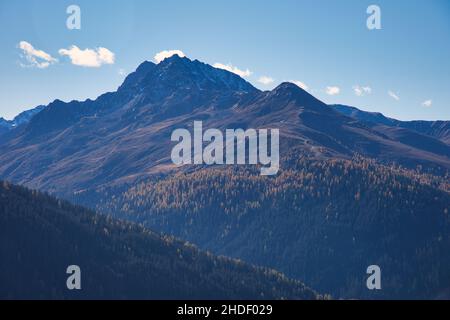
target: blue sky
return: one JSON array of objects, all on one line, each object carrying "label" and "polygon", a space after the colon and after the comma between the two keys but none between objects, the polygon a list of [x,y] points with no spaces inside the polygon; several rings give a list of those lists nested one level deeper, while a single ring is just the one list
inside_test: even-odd
[{"label": "blue sky", "polygon": [[[66,100],[94,98],[102,93],[115,90],[122,82],[126,74],[132,72],[143,60],[152,60],[155,54],[163,50],[182,50],[189,58],[211,63],[230,64],[243,71],[249,70],[251,75],[244,77],[260,89],[269,90],[284,81],[297,81],[305,84],[310,92],[327,103],[342,103],[356,106],[365,110],[378,111],[399,119],[450,120],[450,0],[373,1],[351,0],[233,1],[196,0],[188,1],[108,1],[0,0],[0,60],[0,116],[10,119],[23,110],[58,99]],[[86,67],[73,64],[67,52],[75,45],[81,50],[91,49],[95,59],[98,48],[105,48],[115,57],[107,56],[95,66]],[[19,47],[21,40],[52,57],[48,66],[39,68],[26,59],[25,51]],[[76,3],[81,9],[81,30],[69,30],[66,26],[66,7]],[[381,10],[382,30],[369,30],[366,26],[367,6],[377,4]],[[37,58],[37,64],[46,61]],[[257,80],[266,80],[264,85]]]}]

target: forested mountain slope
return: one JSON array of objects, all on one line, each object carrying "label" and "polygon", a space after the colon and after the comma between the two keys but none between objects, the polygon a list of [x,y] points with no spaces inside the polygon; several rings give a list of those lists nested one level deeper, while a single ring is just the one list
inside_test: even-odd
[{"label": "forested mountain slope", "polygon": [[[291,280],[273,270],[254,267],[242,262],[200,251],[193,246],[170,237],[162,237],[138,225],[116,220],[37,192],[18,187],[5,182],[0,182],[0,299],[6,299],[277,299],[316,299],[317,295],[298,281]],[[69,291],[66,287],[66,268],[70,265],[78,265],[81,269],[81,290]]]},{"label": "forested mountain slope", "polygon": [[[339,297],[352,298],[434,298],[450,287],[450,200],[448,177],[441,179],[396,167],[382,166],[373,161],[361,158],[349,160],[314,161],[304,157],[292,161],[289,169],[270,179],[258,175],[258,171],[252,168],[244,169],[223,168],[209,169],[149,181],[130,188],[119,197],[113,196],[100,205],[102,210],[119,214],[144,223],[149,227],[187,239],[206,249],[279,269],[290,276],[302,279],[309,285]],[[383,289],[377,292],[366,290],[366,267],[373,264],[380,265],[383,273]]]}]

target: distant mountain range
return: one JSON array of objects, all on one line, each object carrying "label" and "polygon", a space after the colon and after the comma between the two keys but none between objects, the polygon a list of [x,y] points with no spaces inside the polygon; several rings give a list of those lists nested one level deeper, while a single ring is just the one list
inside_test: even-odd
[{"label": "distant mountain range", "polygon": [[403,128],[418,132],[418,133],[432,137],[440,140],[447,144],[450,144],[450,121],[401,121],[386,117],[380,113],[362,111],[354,107],[342,105],[331,105],[331,107],[344,114],[358,120],[374,124],[397,128]]},{"label": "distant mountain range", "polygon": [[44,106],[39,106],[32,109],[22,112],[18,115],[12,120],[5,120],[4,118],[0,118],[0,134],[7,132],[22,125],[26,124],[31,121],[32,117],[41,111],[46,107]]},{"label": "distant mountain range", "polygon": [[[0,288],[0,299],[282,299],[318,299],[318,295],[298,281],[291,280],[273,270],[255,267],[242,262],[201,252],[193,246],[169,237],[164,238],[137,225],[112,219],[48,196],[0,181]],[[66,288],[67,266],[76,264],[81,268],[81,290],[70,291]]]},{"label": "distant mountain range", "polygon": [[[94,100],[63,102],[56,99],[24,124],[0,136],[0,178],[19,184],[46,191],[117,217],[139,222],[152,229],[190,241],[204,249],[274,268],[303,281],[315,289],[345,298],[433,298],[447,296],[450,288],[449,190],[450,146],[448,142],[448,122],[403,122],[343,106],[329,106],[292,83],[283,83],[271,91],[260,91],[237,75],[194,60],[173,56],[157,64],[145,62],[126,78],[117,91],[104,94]],[[276,128],[280,130],[280,173],[274,177],[261,177],[255,174],[256,167],[235,167],[175,166],[171,161],[171,133],[178,128],[192,129],[194,120],[201,120],[205,129]],[[381,264],[385,288],[378,292],[368,291],[365,285],[365,270],[369,264]]]}]

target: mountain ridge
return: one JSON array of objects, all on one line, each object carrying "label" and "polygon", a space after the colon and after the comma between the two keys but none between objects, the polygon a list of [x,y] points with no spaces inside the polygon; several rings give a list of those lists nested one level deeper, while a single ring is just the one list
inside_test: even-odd
[{"label": "mountain ridge", "polygon": [[415,131],[421,134],[427,135],[440,140],[450,145],[450,121],[442,120],[429,121],[419,120],[404,121],[391,118],[385,116],[381,113],[377,112],[371,112],[363,111],[355,107],[343,105],[329,105],[344,114],[359,120],[380,124],[392,127],[399,127]]},{"label": "mountain ridge", "polygon": [[0,134],[5,133],[21,125],[27,124],[34,116],[45,108],[45,106],[41,105],[31,109],[27,110],[20,113],[11,120],[7,120],[1,117],[0,120]]},{"label": "mountain ridge", "polygon": [[411,131],[381,131],[353,118],[343,115],[294,84],[284,82],[271,91],[260,91],[236,74],[191,59],[174,56],[159,63],[145,62],[126,78],[117,91],[106,93],[94,100],[63,102],[57,99],[32,118],[30,122],[0,139],[0,145],[4,152],[0,156],[0,177],[35,188],[57,193],[61,196],[68,197],[83,190],[125,183],[132,183],[156,174],[165,174],[181,168],[175,168],[170,159],[170,133],[177,128],[189,128],[195,120],[202,120],[205,128],[279,128],[281,136],[281,156],[293,147],[303,148],[313,157],[327,157],[350,158],[355,154],[361,154],[387,163],[397,162],[413,168],[420,165],[430,170],[444,171],[450,169],[450,146],[428,136],[419,136]]}]

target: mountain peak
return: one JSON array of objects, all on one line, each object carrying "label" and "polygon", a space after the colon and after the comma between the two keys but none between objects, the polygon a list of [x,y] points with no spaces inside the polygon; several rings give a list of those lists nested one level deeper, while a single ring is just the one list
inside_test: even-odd
[{"label": "mountain peak", "polygon": [[288,88],[295,89],[299,89],[303,90],[300,87],[295,84],[291,82],[285,81],[286,82],[282,82],[279,86],[278,84],[277,88]]},{"label": "mountain peak", "polygon": [[164,63],[184,62],[191,62],[191,60],[185,56],[181,57],[181,56],[177,54],[173,54],[172,56],[166,58],[159,63],[159,64]]},{"label": "mountain peak", "polygon": [[313,108],[317,111],[317,110],[321,110],[324,112],[328,112],[330,109],[326,104],[321,101],[302,88],[295,84],[290,82],[283,82],[274,89],[269,92],[269,96],[273,99],[278,101],[291,102],[304,107]]},{"label": "mountain peak", "polygon": [[136,72],[145,72],[147,69],[147,71],[155,66],[156,66],[156,64],[150,61],[147,61],[147,60],[140,64],[136,70]]},{"label": "mountain peak", "polygon": [[293,83],[289,82],[283,82],[274,89],[274,91],[294,91],[292,92],[301,91],[306,91],[301,88]]},{"label": "mountain peak", "polygon": [[152,62],[148,61],[145,61],[139,65],[135,72],[132,73],[127,76],[122,84],[119,88],[119,91],[123,90],[130,89],[137,87],[141,82],[156,66],[157,65]]},{"label": "mountain peak", "polygon": [[270,92],[273,94],[279,96],[289,96],[293,98],[301,98],[316,99],[310,94],[306,91],[295,84],[290,82],[283,82]]},{"label": "mountain peak", "polygon": [[218,69],[197,60],[191,60],[186,57],[181,57],[178,55],[173,55],[156,64],[147,61],[143,63],[131,74],[124,81],[119,90],[130,90],[133,92],[145,92],[149,94],[155,93],[159,97],[168,89],[171,93],[174,89],[178,91],[189,90],[191,94],[194,91],[218,91],[227,92],[231,91],[242,92],[252,92],[258,90],[249,83],[237,75],[226,70]]}]

